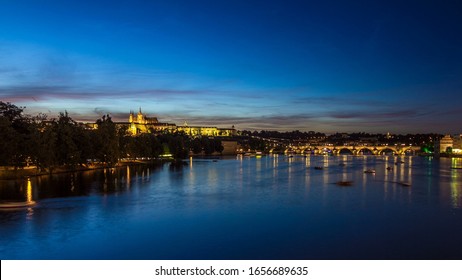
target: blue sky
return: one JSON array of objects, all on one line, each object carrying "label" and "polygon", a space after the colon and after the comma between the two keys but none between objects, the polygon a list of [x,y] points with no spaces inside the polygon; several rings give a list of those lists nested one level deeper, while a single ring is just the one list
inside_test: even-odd
[{"label": "blue sky", "polygon": [[52,117],[66,109],[74,119],[92,121],[108,112],[117,120],[126,120],[129,111],[141,107],[146,114],[158,117],[161,121],[227,127],[234,125],[239,129],[311,130],[331,132],[462,133],[462,4],[454,1],[157,1],[37,1],[0,0],[0,100],[26,107],[29,114],[43,112]]}]

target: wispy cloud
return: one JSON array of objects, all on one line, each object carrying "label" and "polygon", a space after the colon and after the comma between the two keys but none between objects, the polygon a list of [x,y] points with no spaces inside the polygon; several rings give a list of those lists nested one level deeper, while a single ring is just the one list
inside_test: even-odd
[{"label": "wispy cloud", "polygon": [[398,91],[344,93],[325,93],[306,87],[269,88],[239,84],[234,81],[210,79],[186,73],[181,73],[150,69],[136,69],[92,58],[69,54],[65,55],[40,48],[3,44],[0,48],[0,100],[16,103],[20,106],[26,106],[29,113],[45,112],[51,116],[66,110],[77,120],[94,121],[102,115],[110,113],[116,121],[127,121],[129,110],[137,110],[140,106],[147,115],[157,116],[160,121],[182,124],[186,121],[192,125],[228,127],[234,125],[239,129],[259,130],[264,129],[288,131],[295,129],[331,132],[342,131],[359,131],[382,132],[393,129],[401,131],[428,131],[429,124],[436,129],[456,131],[461,129],[453,123],[455,119],[460,119],[462,115],[458,103],[449,98],[447,102],[433,104],[433,100],[420,100],[415,98],[415,94],[408,96]]},{"label": "wispy cloud", "polygon": [[326,116],[336,119],[355,120],[365,120],[369,121],[380,120],[400,120],[404,119],[422,117],[427,115],[431,115],[433,113],[426,111],[421,111],[413,109],[405,110],[396,110],[385,111],[371,111],[367,110],[359,111],[332,112]]}]

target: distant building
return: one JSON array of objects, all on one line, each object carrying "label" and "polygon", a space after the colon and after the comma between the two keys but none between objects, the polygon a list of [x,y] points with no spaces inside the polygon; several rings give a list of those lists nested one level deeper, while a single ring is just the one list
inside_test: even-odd
[{"label": "distant building", "polygon": [[435,141],[435,145],[434,150],[436,155],[440,155],[439,154],[448,152],[448,149],[452,149],[453,147],[454,142],[451,136],[449,135],[445,135],[444,137],[440,139]]},{"label": "distant building", "polygon": [[458,135],[453,135],[453,143],[452,152],[456,154],[462,154],[462,134],[456,134]]},{"label": "distant building", "polygon": [[232,128],[221,128],[205,126],[190,126],[185,123],[183,126],[177,126],[176,124],[168,123],[160,123],[156,117],[148,117],[142,113],[141,108],[140,108],[138,113],[135,115],[133,111],[130,112],[129,117],[129,123],[119,123],[128,125],[128,129],[132,135],[136,135],[142,133],[153,133],[165,131],[172,132],[183,132],[190,136],[236,136],[236,131],[233,126]]},{"label": "distant building", "polygon": [[[131,134],[136,135],[142,133],[151,133],[165,131],[173,132],[176,128],[176,124],[164,123],[160,123],[156,117],[152,117],[150,118],[146,116],[142,113],[141,108],[140,108],[138,113],[135,115],[133,111],[130,111],[128,124],[126,123]],[[120,124],[125,124],[124,122]]]}]

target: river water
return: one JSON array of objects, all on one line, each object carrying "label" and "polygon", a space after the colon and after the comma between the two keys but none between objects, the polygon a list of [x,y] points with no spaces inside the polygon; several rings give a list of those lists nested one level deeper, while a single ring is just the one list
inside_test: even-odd
[{"label": "river water", "polygon": [[[260,157],[242,157],[214,160],[201,159],[187,161],[185,166],[173,168],[166,164],[157,167],[137,166],[39,177],[15,181],[0,181],[0,204],[9,201],[35,201],[35,206],[16,209],[0,210],[0,259],[462,259],[462,159],[380,156],[293,156],[273,155]],[[338,186],[338,181],[351,181],[351,186]],[[364,173],[368,169],[374,169],[375,173]]]}]

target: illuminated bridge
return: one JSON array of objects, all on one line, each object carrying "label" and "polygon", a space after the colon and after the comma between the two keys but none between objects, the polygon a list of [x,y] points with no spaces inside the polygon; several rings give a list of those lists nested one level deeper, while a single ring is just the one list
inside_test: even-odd
[{"label": "illuminated bridge", "polygon": [[[378,155],[389,154],[398,155],[415,154],[420,151],[420,147],[412,146],[406,146],[400,145],[392,146],[370,145],[341,146],[327,145],[319,145],[297,146],[292,146],[288,145],[284,151],[284,153],[309,154],[334,154],[332,155],[347,154],[359,155],[366,154]],[[269,151],[273,153],[273,150]]]}]

